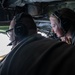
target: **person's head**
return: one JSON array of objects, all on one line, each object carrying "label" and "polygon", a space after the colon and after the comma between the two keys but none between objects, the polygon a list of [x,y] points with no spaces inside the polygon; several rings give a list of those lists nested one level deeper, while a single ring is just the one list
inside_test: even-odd
[{"label": "person's head", "polygon": [[75,12],[72,10],[68,8],[62,8],[62,9],[55,11],[52,13],[51,13],[50,17],[49,17],[52,28],[54,32],[55,34],[56,32],[57,37],[61,37],[65,35],[68,31],[72,32],[74,29],[72,28],[75,28],[74,24],[75,22]]},{"label": "person's head", "polygon": [[14,41],[14,40],[16,41],[12,43],[15,44],[17,44],[20,40],[26,37],[37,33],[37,30],[36,25],[31,15],[23,13],[19,13],[21,14],[18,14],[15,16],[14,17],[10,23],[9,30],[8,30],[11,42],[12,41]]}]

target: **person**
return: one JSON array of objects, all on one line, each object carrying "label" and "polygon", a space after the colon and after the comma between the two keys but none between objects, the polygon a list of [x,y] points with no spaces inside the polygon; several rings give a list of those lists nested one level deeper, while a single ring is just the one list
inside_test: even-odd
[{"label": "person", "polygon": [[[19,24],[17,24],[17,21],[13,20],[12,22],[13,22],[12,25],[10,25],[9,29],[13,28],[13,30],[11,30],[11,33],[10,36],[13,36],[11,38],[13,38],[15,36],[16,37],[17,36],[17,39],[18,39],[17,41],[15,40],[16,42],[13,42],[12,44],[15,44],[16,46],[13,45],[14,46],[9,54],[7,55],[3,63],[2,63],[2,66],[1,63],[0,64],[1,66],[0,66],[0,75],[72,75],[72,74],[75,74],[75,46],[74,45],[68,45],[68,44],[66,44],[65,42],[58,41],[50,38],[45,38],[45,37],[43,37],[40,35],[37,34],[37,32],[36,32],[36,26],[33,20],[32,17],[30,17],[26,15],[24,16],[22,13],[23,16],[19,18],[18,22],[24,23],[24,26],[28,27],[28,29],[26,31],[27,32],[26,34],[25,33],[23,33],[23,36],[22,33],[21,34],[20,33],[16,34],[15,29],[16,27],[15,26],[19,26],[17,28],[19,28],[22,24],[19,25]],[[19,32],[19,31],[21,32],[20,30],[17,30]],[[17,35],[14,35],[14,33]],[[21,37],[23,40],[21,40]],[[27,33],[29,33],[28,35]],[[19,42],[17,42],[19,40]],[[31,33],[32,30],[32,33]],[[31,27],[31,26],[33,26]],[[27,31],[28,30],[28,32]],[[20,37],[18,38],[18,37]],[[20,41],[21,40],[21,42]],[[18,15],[19,16],[19,15]],[[16,24],[17,24],[17,25]],[[13,27],[12,27],[13,26]],[[23,29],[23,28],[22,28]],[[30,31],[30,32],[29,31]],[[31,34],[30,33],[31,33]],[[20,35],[19,34],[20,34]],[[13,40],[14,40],[14,39]],[[20,39],[20,40],[19,39]],[[17,43],[16,43],[17,42]],[[19,43],[20,42],[20,43]],[[17,44],[17,45],[16,44]]]},{"label": "person", "polygon": [[63,8],[61,9],[60,9],[51,13],[49,19],[51,24],[52,30],[53,28],[53,31],[57,36],[59,38],[63,41],[67,42],[69,44],[74,44],[75,46],[75,12],[69,8]]},{"label": "person", "polygon": [[32,18],[33,17],[28,14],[25,14],[24,12],[19,14],[18,14],[15,16],[14,17],[10,23],[9,30],[6,31],[6,32],[9,37],[10,42],[11,41],[8,45],[8,46],[12,45],[12,49],[24,39],[27,38],[27,37],[37,33],[37,28],[35,23]]},{"label": "person", "polygon": [[[33,41],[43,39],[44,37],[39,34],[37,34],[37,28],[35,23],[31,15],[27,14],[23,12],[22,13],[16,14],[13,18],[10,23],[9,29],[7,30],[6,31],[7,36],[8,36],[10,41],[12,41],[6,46],[12,46],[11,50],[15,51],[14,50],[14,49],[19,47],[20,45],[24,45],[23,44],[33,40]],[[0,65],[1,67],[6,58],[9,54],[7,54],[0,62],[1,62]],[[33,37],[34,36],[36,37]]]}]

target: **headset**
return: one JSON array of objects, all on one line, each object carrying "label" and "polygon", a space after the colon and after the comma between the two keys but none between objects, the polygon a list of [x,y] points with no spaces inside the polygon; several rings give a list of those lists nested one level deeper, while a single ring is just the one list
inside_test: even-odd
[{"label": "headset", "polygon": [[65,34],[66,34],[71,26],[71,21],[67,18],[63,18],[60,13],[60,11],[55,11],[53,14],[58,18],[59,18],[61,23],[61,27],[63,30]]},{"label": "headset", "polygon": [[14,28],[14,32],[16,37],[23,37],[28,35],[28,31],[27,27],[23,24],[18,22],[18,23],[15,24]]},{"label": "headset", "polygon": [[20,40],[28,35],[28,29],[25,24],[24,24],[19,20],[23,17],[21,16],[26,16],[26,14],[22,13],[19,14],[17,14],[14,18],[14,19],[16,22],[16,23],[13,28],[15,36],[14,35],[15,39],[14,40],[10,42],[7,46],[11,46],[14,41],[15,43],[16,39],[18,40],[19,39]]},{"label": "headset", "polygon": [[23,17],[21,16],[25,16],[25,14],[23,13],[19,13],[21,14],[17,14],[15,18],[16,20],[16,24],[14,26],[14,32],[16,37],[23,37],[28,35],[28,29],[25,24],[24,24],[19,20]]}]

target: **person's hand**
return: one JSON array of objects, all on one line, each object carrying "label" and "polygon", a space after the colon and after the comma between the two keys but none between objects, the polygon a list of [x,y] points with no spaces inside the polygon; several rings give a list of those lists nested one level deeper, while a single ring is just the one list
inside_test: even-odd
[{"label": "person's hand", "polygon": [[64,36],[64,37],[59,38],[62,40],[60,41],[63,41],[69,44],[72,44],[72,42],[71,38],[68,38]]}]

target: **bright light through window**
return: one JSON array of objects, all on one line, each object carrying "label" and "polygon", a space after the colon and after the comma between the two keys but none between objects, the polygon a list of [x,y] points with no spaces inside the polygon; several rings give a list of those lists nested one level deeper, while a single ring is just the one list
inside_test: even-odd
[{"label": "bright light through window", "polygon": [[8,54],[11,50],[11,46],[7,46],[10,41],[8,37],[7,36],[7,35],[0,33],[0,56]]}]

